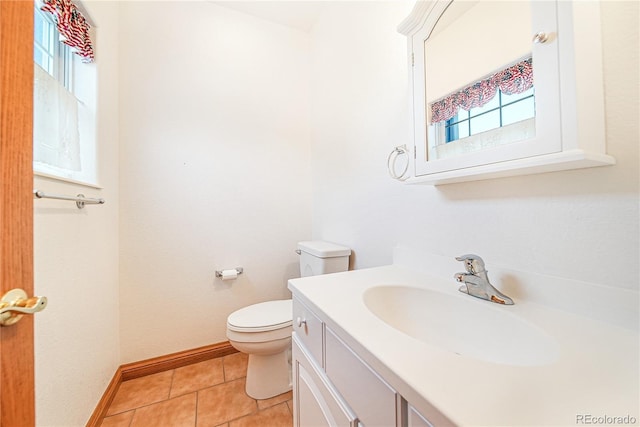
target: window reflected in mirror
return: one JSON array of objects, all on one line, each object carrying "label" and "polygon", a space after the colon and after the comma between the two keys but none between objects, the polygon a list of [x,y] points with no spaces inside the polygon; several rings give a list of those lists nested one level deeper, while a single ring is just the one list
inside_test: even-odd
[{"label": "window reflected in mirror", "polygon": [[427,160],[438,160],[483,150],[535,137],[535,91],[533,81],[533,63],[531,55],[531,12],[528,2],[501,2],[485,1],[481,2],[453,1],[447,8],[424,44],[425,54],[427,134]]}]

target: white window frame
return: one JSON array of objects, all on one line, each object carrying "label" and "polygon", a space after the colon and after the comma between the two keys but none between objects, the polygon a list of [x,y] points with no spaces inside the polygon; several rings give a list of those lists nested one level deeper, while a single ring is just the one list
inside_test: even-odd
[{"label": "white window frame", "polygon": [[[34,51],[34,66],[40,67],[57,81],[72,95],[76,98],[81,109],[78,118],[78,129],[80,133],[80,153],[81,171],[75,171],[34,160],[33,165],[35,175],[94,188],[102,188],[98,183],[96,126],[96,103],[97,99],[96,88],[97,83],[95,63],[85,65],[69,46],[61,42],[54,18],[48,13],[40,9],[42,3],[36,0],[34,14],[41,17],[50,25],[50,37],[52,41],[48,46],[43,46],[34,38],[34,49],[43,51],[49,58],[51,65],[47,70],[38,63]],[[82,11],[87,19],[86,11]],[[34,145],[37,143],[34,138]]]},{"label": "white window frame", "polygon": [[38,16],[49,25],[50,46],[43,46],[39,41],[34,39],[34,50],[38,50],[46,54],[51,62],[51,66],[46,68],[39,64],[43,68],[73,94],[73,61],[71,48],[60,40],[59,32],[56,29],[56,23],[50,14],[40,10],[41,2],[34,2],[34,14]]},{"label": "white window frame", "polygon": [[[427,155],[429,159],[443,159],[476,152],[485,149],[494,148],[503,145],[530,139],[535,136],[535,106],[534,114],[524,119],[505,125],[501,121],[500,125],[481,132],[476,132],[464,137],[451,140],[447,140],[447,132],[446,128],[448,120],[429,125],[433,130],[434,139],[428,149]],[[498,105],[489,107],[489,103],[482,107],[476,108],[473,116],[468,110],[459,110],[467,113],[470,117],[460,120],[468,123],[472,120],[480,118],[484,114],[494,111],[499,111],[500,115],[505,107],[516,104],[530,98],[536,99],[534,90],[532,94],[504,104],[501,93],[497,93]]]}]

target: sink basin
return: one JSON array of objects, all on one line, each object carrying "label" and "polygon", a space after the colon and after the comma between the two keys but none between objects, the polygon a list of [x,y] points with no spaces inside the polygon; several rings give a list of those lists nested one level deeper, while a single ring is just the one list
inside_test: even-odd
[{"label": "sink basin", "polygon": [[399,331],[425,343],[439,347],[459,355],[499,364],[518,366],[537,366],[549,364],[558,358],[558,345],[544,330],[509,312],[512,307],[500,305],[465,295],[451,295],[427,289],[405,286],[376,286],[365,291],[363,297],[366,307],[376,316],[384,322]]}]

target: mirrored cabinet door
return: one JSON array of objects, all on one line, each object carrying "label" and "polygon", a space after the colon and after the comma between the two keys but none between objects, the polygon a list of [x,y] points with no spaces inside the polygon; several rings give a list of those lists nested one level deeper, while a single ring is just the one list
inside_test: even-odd
[{"label": "mirrored cabinet door", "polygon": [[[411,182],[444,183],[586,166],[585,158],[595,154],[602,155],[603,164],[611,164],[614,160],[605,155],[603,146],[596,149],[581,147],[571,126],[578,126],[576,93],[583,88],[572,87],[580,53],[576,51],[574,19],[577,13],[597,19],[592,11],[575,10],[571,2],[535,1],[492,1],[444,0],[417,3],[411,15],[400,25],[399,30],[408,36],[413,88],[414,160]],[[602,99],[601,71],[588,76],[587,91],[601,92],[594,100]],[[604,140],[603,125],[591,135]],[[602,111],[602,102],[593,109]],[[599,34],[599,21],[595,31]],[[563,86],[563,74],[567,83]]]}]

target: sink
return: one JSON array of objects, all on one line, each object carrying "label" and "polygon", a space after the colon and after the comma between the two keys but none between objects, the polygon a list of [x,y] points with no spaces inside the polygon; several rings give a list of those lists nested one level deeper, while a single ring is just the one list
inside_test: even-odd
[{"label": "sink", "polygon": [[549,364],[555,361],[559,355],[557,342],[544,331],[535,325],[510,312],[513,306],[503,306],[461,294],[451,295],[432,290],[414,287],[385,285],[368,288],[363,295],[365,306],[378,318],[395,329],[413,338],[462,356],[499,364],[518,366],[537,366]]}]

